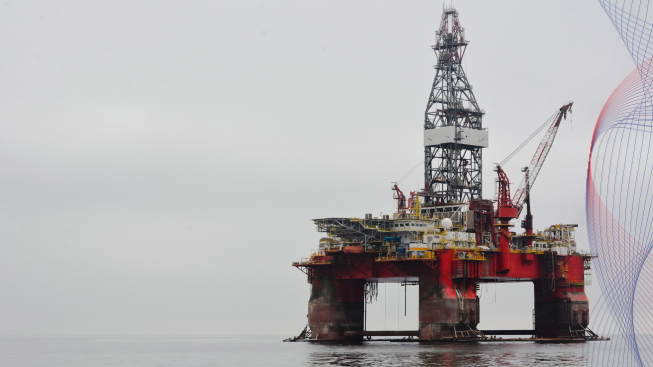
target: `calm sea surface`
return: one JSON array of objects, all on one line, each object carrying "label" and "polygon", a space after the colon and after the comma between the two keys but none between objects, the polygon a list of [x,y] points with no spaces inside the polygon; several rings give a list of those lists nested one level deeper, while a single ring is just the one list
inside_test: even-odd
[{"label": "calm sea surface", "polygon": [[583,366],[583,347],[577,344],[537,344],[529,342],[509,342],[472,344],[460,343],[433,344],[370,342],[360,345],[319,344],[302,342],[296,343],[282,343],[283,337],[247,337],[237,336],[231,337],[63,337],[56,338],[36,337],[0,337],[0,367],[33,367],[152,366],[171,367],[180,366],[384,366]]}]

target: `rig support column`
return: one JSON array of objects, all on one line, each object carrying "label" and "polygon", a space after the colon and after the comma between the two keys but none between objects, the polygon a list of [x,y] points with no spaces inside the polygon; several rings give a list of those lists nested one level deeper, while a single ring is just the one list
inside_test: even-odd
[{"label": "rig support column", "polygon": [[[476,295],[476,284],[470,281],[468,282],[464,279],[453,281],[452,276],[451,262],[441,258],[439,272],[430,272],[420,276],[419,287],[419,339],[426,340],[451,339],[456,338],[456,331],[467,331],[470,327],[475,330],[479,320],[479,301]],[[451,256],[452,251],[444,252],[442,257]]]},{"label": "rig support column", "polygon": [[[571,337],[571,331],[587,327],[589,322],[589,302],[584,290],[583,263],[583,258],[576,256],[571,257],[563,267],[556,262],[556,255],[544,255],[540,263],[542,278],[534,281],[535,299],[535,324],[536,336],[544,338]],[[567,278],[562,278],[560,272],[566,268],[568,272]],[[557,274],[551,276],[547,274]]]},{"label": "rig support column", "polygon": [[336,280],[330,275],[316,273],[312,281],[312,291],[308,306],[308,323],[311,330],[313,339],[322,340],[352,340],[352,338],[343,336],[345,331],[362,331],[364,323],[364,288],[365,280]]}]

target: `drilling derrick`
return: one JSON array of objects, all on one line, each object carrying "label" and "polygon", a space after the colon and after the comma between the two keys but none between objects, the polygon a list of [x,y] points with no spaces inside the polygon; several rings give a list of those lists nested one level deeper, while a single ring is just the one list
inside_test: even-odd
[{"label": "drilling derrick", "polygon": [[425,163],[425,191],[430,194],[425,197],[425,204],[464,203],[471,199],[482,198],[482,148],[488,147],[488,131],[482,128],[482,117],[484,113],[479,107],[462,65],[462,61],[468,43],[458,19],[458,12],[453,8],[446,8],[443,13],[439,29],[436,33],[436,44],[432,47],[436,55],[437,63],[435,67],[436,72],[425,114],[424,129]]}]

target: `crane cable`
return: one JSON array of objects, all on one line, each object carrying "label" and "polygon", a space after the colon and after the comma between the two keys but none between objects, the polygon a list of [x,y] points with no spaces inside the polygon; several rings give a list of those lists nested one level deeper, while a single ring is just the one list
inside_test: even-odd
[{"label": "crane cable", "polygon": [[397,184],[401,183],[401,182],[413,173],[424,161],[424,159],[423,158],[420,162],[419,161],[415,167],[414,167],[399,180],[395,183]]},{"label": "crane cable", "polygon": [[541,131],[547,126],[550,124],[553,119],[557,116],[560,111],[558,109],[553,115],[544,122],[541,126],[537,128],[535,132],[532,134],[523,142],[498,165],[502,166],[505,164],[514,156],[526,145]]}]

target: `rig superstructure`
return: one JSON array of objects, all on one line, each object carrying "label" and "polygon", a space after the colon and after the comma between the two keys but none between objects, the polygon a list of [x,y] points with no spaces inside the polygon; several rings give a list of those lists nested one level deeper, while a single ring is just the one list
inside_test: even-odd
[{"label": "rig superstructure", "polygon": [[[574,233],[576,224],[557,224],[541,231],[534,231],[530,202],[530,191],[549,151],[561,122],[571,112],[572,102],[559,108],[528,167],[524,168],[524,177],[513,197],[510,192],[510,181],[500,165],[496,165],[495,200],[482,199],[482,149],[489,147],[489,133],[482,125],[483,111],[479,107],[461,64],[468,43],[454,7],[445,8],[433,48],[437,58],[436,73],[425,114],[424,129],[424,189],[405,196],[396,183],[392,187],[397,204],[396,213],[378,218],[366,213],[365,218],[332,218],[314,219],[318,231],[326,234],[311,256],[292,265],[305,272],[312,287],[308,308],[308,327],[302,335],[313,340],[360,340],[369,335],[416,335],[421,340],[485,340],[487,335],[476,327],[480,320],[478,289],[483,282],[533,282],[535,303],[533,336],[540,339],[557,340],[584,340],[596,337],[587,327],[589,322],[589,304],[583,288],[589,281],[591,256],[577,251]],[[419,330],[401,333],[366,332],[365,327],[365,301],[375,290],[379,282],[413,283],[419,285]],[[524,206],[527,212],[521,224],[525,232],[518,234],[511,230],[513,220],[518,220]]]}]

